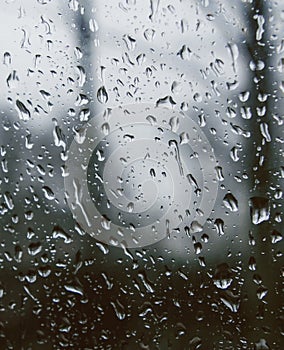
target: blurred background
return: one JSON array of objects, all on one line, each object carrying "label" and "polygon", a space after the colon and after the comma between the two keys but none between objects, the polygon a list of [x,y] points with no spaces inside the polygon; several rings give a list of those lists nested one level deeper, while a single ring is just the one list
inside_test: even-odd
[{"label": "blurred background", "polygon": [[[83,0],[59,1],[44,0],[32,1],[9,0],[1,2],[0,61],[0,110],[2,121],[0,128],[1,185],[0,210],[1,216],[0,349],[209,349],[280,349],[283,335],[282,293],[283,177],[283,133],[284,5],[281,1],[247,0],[231,1],[109,0],[99,2]],[[65,165],[69,147],[83,125],[97,115],[122,105],[147,103],[181,111],[195,121],[211,143],[217,163],[218,196],[212,212],[202,229],[174,233],[156,244],[136,249],[123,249],[101,243],[87,234],[73,217],[66,200],[63,180],[67,175]]]}]

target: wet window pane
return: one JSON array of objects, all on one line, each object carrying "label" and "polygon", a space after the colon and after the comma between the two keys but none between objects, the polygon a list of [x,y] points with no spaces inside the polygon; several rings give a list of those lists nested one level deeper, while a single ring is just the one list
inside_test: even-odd
[{"label": "wet window pane", "polygon": [[83,0],[43,0],[31,1],[7,0],[1,2],[0,63],[0,157],[1,270],[0,283],[0,349],[156,349],[160,350],[207,349],[281,349],[283,333],[282,294],[283,181],[284,175],[283,150],[284,36],[284,4],[280,1],[250,0],[230,1],[196,0],[120,0],[91,1]]}]

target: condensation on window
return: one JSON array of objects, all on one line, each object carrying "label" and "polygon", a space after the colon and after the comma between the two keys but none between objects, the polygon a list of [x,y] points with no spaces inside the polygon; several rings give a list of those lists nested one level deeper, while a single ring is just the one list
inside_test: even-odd
[{"label": "condensation on window", "polygon": [[280,350],[283,336],[282,291],[283,184],[284,172],[283,155],[284,31],[284,5],[281,1],[241,0],[237,2],[213,0],[107,0],[103,1],[71,0],[40,0],[34,1],[6,0],[1,2],[0,61],[0,163],[0,216],[1,220],[0,287],[0,349],[120,349],[171,350],[216,349]]}]

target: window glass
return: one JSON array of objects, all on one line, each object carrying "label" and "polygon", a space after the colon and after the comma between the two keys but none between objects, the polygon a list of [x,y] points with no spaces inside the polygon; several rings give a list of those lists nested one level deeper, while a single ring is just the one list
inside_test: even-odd
[{"label": "window glass", "polygon": [[107,0],[103,1],[71,0],[40,0],[34,1],[6,0],[1,2],[0,61],[0,163],[1,264],[0,287],[0,349],[190,349],[281,349],[283,333],[282,294],[283,168],[284,6],[281,1],[249,0],[230,1],[196,0]]}]

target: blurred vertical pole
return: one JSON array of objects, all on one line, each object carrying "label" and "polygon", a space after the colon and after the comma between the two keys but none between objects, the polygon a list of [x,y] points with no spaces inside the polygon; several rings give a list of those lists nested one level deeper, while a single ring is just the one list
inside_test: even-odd
[{"label": "blurred vertical pole", "polygon": [[[249,337],[253,336],[254,342],[264,337],[270,345],[275,340],[275,336],[280,334],[277,330],[276,310],[280,307],[280,299],[275,292],[275,283],[279,280],[278,267],[273,263],[271,240],[271,232],[273,228],[272,213],[275,206],[274,193],[275,180],[273,174],[278,165],[280,155],[276,146],[274,133],[275,127],[275,121],[272,116],[279,106],[276,96],[277,91],[273,77],[275,49],[271,40],[271,23],[274,4],[268,1],[262,0],[256,0],[243,4],[246,15],[247,27],[246,43],[250,58],[249,66],[251,71],[250,97],[249,101],[252,112],[252,118],[245,121],[246,127],[252,133],[246,145],[250,159],[247,160],[250,165],[250,176],[251,184],[250,197],[260,197],[268,200],[271,211],[270,218],[258,224],[251,224],[251,233],[256,241],[255,247],[250,247],[251,255],[256,259],[256,271],[246,273],[248,300],[250,306],[249,310],[245,311],[247,324],[243,331]],[[252,280],[256,280],[256,276],[260,276],[258,284],[253,284]],[[270,332],[264,332],[265,327],[270,328]],[[265,295],[267,289],[269,294]],[[252,284],[256,287],[251,288]]]},{"label": "blurred vertical pole", "polygon": [[[87,114],[89,113],[89,117],[86,116],[84,121],[83,114],[82,110],[80,119],[81,123],[79,123],[78,127],[81,127],[83,123],[93,117],[96,113],[96,103],[95,99],[96,83],[94,76],[97,68],[95,63],[97,58],[94,55],[95,48],[98,44],[97,32],[98,30],[97,25],[95,21],[95,16],[94,9],[95,11],[94,1],[90,0],[91,1],[80,1],[81,6],[75,13],[75,20],[77,29],[77,40],[79,49],[81,50],[83,55],[80,59],[80,64],[84,71],[86,75],[84,84],[81,88],[81,93],[87,96],[89,102],[86,109],[83,105],[83,109]],[[87,108],[90,111],[86,111]]]},{"label": "blurred vertical pole", "polygon": [[271,160],[269,156],[271,153],[271,142],[261,134],[265,122],[269,130],[271,122],[271,102],[272,97],[270,75],[270,66],[272,51],[269,45],[269,34],[268,9],[265,0],[254,0],[252,4],[244,4],[247,15],[248,27],[247,46],[250,56],[250,69],[252,72],[251,77],[252,81],[251,83],[250,100],[252,104],[252,118],[246,122],[252,134],[249,146],[253,159],[252,166],[252,177],[251,181],[252,189],[252,194],[259,196],[266,196],[269,191],[270,184],[269,171]]}]

